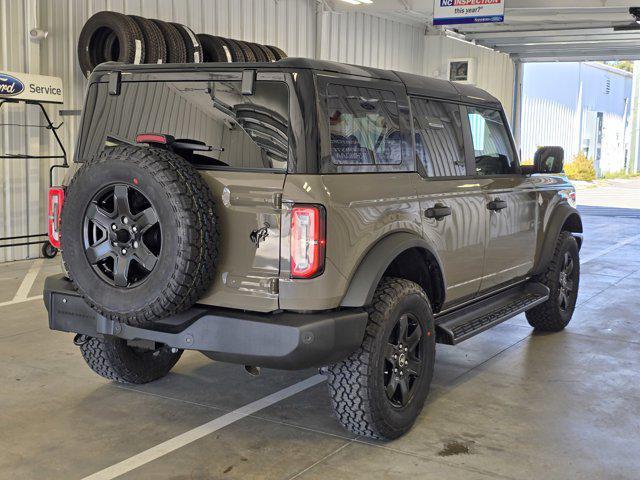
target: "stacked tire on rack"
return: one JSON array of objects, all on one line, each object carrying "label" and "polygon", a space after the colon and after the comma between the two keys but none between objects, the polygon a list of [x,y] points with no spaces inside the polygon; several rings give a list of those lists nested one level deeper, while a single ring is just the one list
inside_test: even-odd
[{"label": "stacked tire on rack", "polygon": [[116,12],[103,11],[95,14],[85,24],[78,39],[78,57],[83,74],[87,77],[98,64],[110,61],[135,64],[150,63],[190,63],[213,62],[274,62],[287,57],[286,53],[277,47],[221,37],[207,34],[196,34],[187,26],[181,24],[123,14]]}]

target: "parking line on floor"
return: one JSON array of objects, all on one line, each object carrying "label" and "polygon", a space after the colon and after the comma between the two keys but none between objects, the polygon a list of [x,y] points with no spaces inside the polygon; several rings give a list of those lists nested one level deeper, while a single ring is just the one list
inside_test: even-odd
[{"label": "parking line on floor", "polygon": [[120,462],[84,478],[83,480],[110,480],[122,475],[202,438],[233,423],[296,394],[308,389],[324,381],[325,377],[318,374],[244,406],[157,445]]},{"label": "parking line on floor", "polygon": [[580,260],[580,264],[583,265],[597,258],[607,254],[623,246],[631,243],[637,240],[640,240],[640,234],[632,237],[627,238],[616,243],[596,253],[589,255],[584,258]]},{"label": "parking line on floor", "polygon": [[0,307],[2,307],[17,304],[26,302],[43,298],[42,295],[37,295],[35,296],[29,297],[22,299],[16,299],[0,303]]},{"label": "parking line on floor", "polygon": [[44,259],[36,259],[30,267],[18,289],[12,301],[22,301],[26,300],[31,289],[42,267]]}]

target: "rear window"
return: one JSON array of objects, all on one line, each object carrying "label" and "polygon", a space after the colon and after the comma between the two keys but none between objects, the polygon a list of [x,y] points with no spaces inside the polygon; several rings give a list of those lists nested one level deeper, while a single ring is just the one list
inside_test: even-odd
[{"label": "rear window", "polygon": [[285,83],[274,81],[257,81],[254,95],[241,95],[241,82],[231,81],[160,81],[156,82],[122,82],[120,96],[107,95],[108,87],[105,83],[91,85],[85,110],[92,113],[83,120],[82,133],[77,155],[77,161],[84,161],[98,154],[104,149],[122,143],[134,143],[137,135],[143,133],[155,133],[172,135],[175,139],[196,141],[207,148],[196,152],[192,159],[197,165],[238,169],[259,169],[286,170],[289,156],[289,104],[288,89]]},{"label": "rear window", "polygon": [[332,162],[336,165],[399,165],[402,161],[401,149],[402,141],[400,132],[397,100],[393,92],[348,85],[329,84],[327,89],[328,97],[328,107]]}]

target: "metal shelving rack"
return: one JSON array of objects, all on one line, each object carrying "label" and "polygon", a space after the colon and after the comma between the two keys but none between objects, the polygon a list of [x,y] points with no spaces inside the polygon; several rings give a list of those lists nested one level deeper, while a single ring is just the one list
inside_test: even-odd
[{"label": "metal shelving rack", "polygon": [[[9,99],[3,98],[0,101],[0,110],[6,103],[21,103],[38,106],[46,122],[46,125],[24,124],[4,123],[0,123],[0,127],[5,126],[14,126],[28,128],[39,128],[51,131],[54,137],[56,142],[62,153],[57,155],[39,155],[17,154],[7,154],[3,152],[0,156],[1,160],[14,159],[20,159],[24,160],[33,159],[57,159],[62,160],[61,164],[52,165],[49,170],[49,187],[53,186],[53,176],[56,168],[69,168],[66,151],[57,131],[63,124],[63,122],[56,126],[52,122],[44,107],[43,103],[35,100]],[[43,237],[48,237],[48,233],[24,235],[5,237],[0,237],[0,248],[24,246],[38,244],[42,244],[42,251],[45,256],[51,258],[57,253],[57,249],[52,246],[46,238],[43,242]]]}]

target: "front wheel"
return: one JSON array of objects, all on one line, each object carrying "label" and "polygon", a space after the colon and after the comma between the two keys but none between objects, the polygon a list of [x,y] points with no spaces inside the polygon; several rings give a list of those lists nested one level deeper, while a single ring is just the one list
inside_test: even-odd
[{"label": "front wheel", "polygon": [[428,393],[433,373],[435,354],[435,340],[433,316],[428,299],[420,286],[408,280],[387,277],[383,279],[376,291],[373,302],[369,310],[369,320],[362,346],[346,359],[329,367],[327,371],[329,390],[334,410],[339,420],[346,429],[358,435],[387,440],[399,437],[411,428],[422,409]]},{"label": "front wheel", "polygon": [[563,231],[559,235],[551,262],[546,271],[539,277],[539,281],[547,286],[551,292],[548,300],[526,312],[526,316],[529,323],[536,331],[556,332],[565,328],[571,320],[576,304],[578,293],[580,268],[578,244],[576,240],[569,232]]}]

